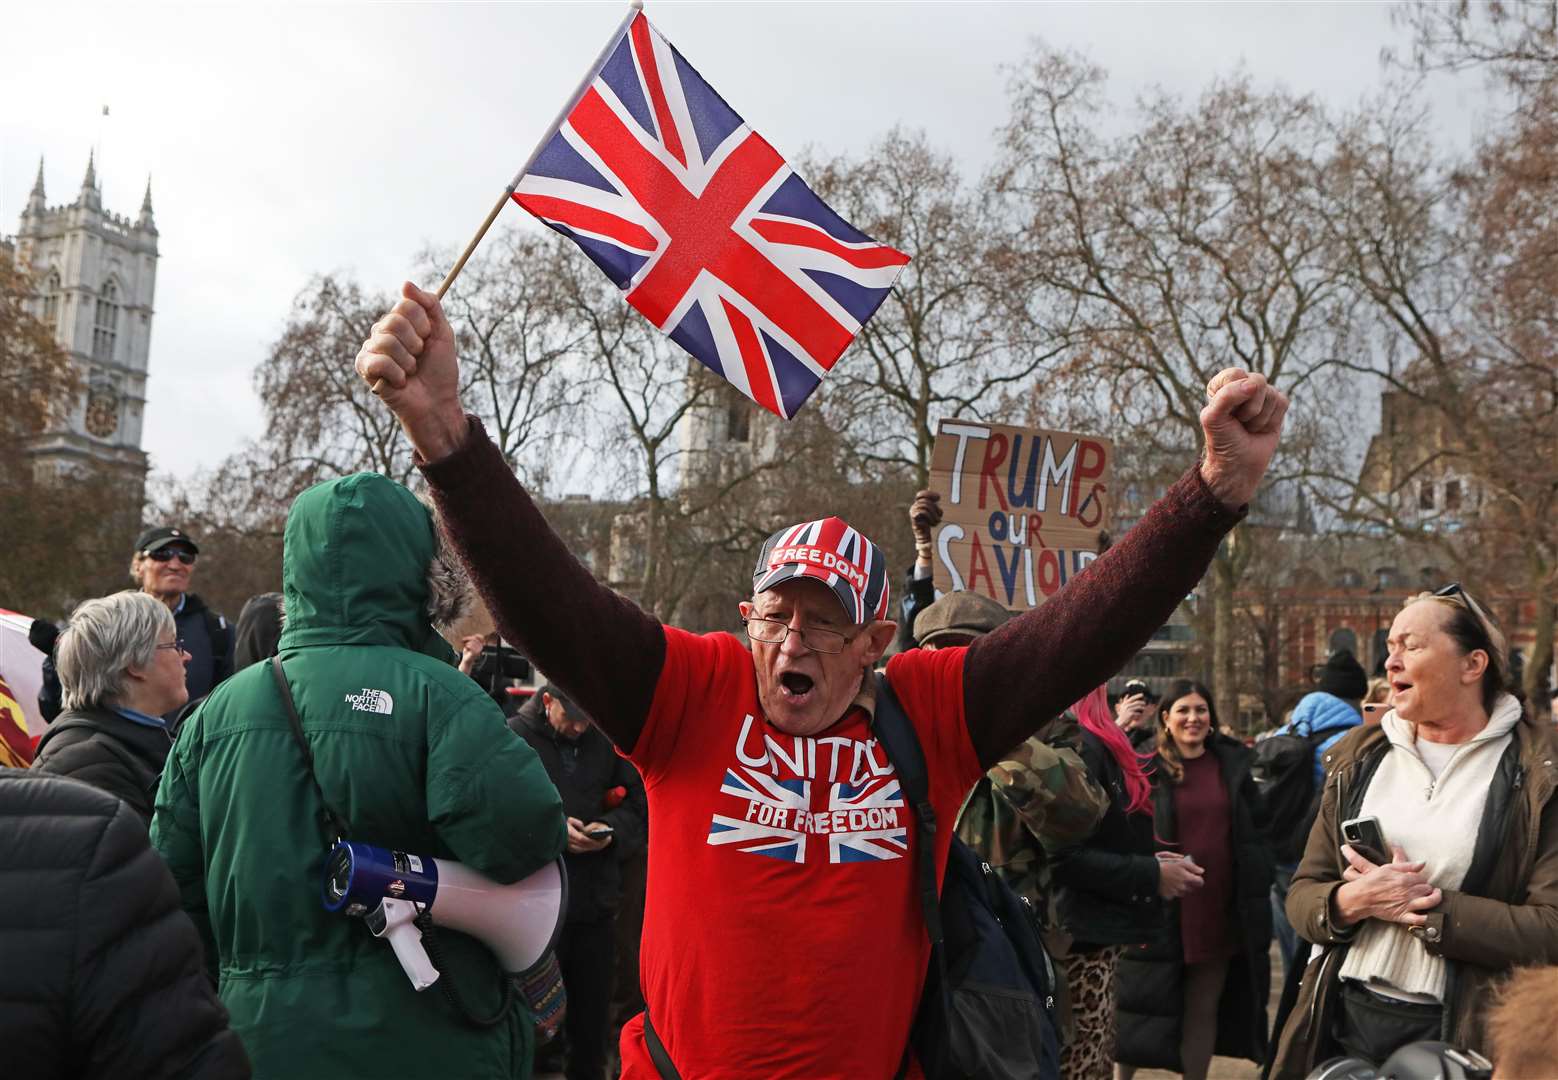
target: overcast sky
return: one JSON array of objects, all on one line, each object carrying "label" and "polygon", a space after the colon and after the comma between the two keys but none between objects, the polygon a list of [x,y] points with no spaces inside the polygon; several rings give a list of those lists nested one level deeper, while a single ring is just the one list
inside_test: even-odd
[{"label": "overcast sky", "polygon": [[[134,217],[150,173],[160,247],[144,445],[156,468],[182,476],[214,464],[261,428],[250,374],[279,333],[293,297],[314,272],[346,271],[371,288],[394,289],[424,244],[463,245],[627,9],[623,4],[156,4],[122,0],[102,8],[35,2],[7,7],[0,99],[0,232],[13,233],[42,154],[50,205],[73,201],[94,146],[105,207]],[[1021,57],[1033,37],[1083,51],[1110,71],[1112,92],[1123,101],[1155,83],[1188,95],[1242,63],[1258,80],[1351,106],[1381,84],[1380,49],[1403,40],[1385,4],[679,3],[650,1],[645,9],[661,31],[754,128],[792,158],[808,146],[826,154],[863,148],[895,123],[920,128],[975,173],[988,165],[1004,107],[1004,67]],[[1427,90],[1442,140],[1465,146],[1486,103],[1480,81],[1436,80]],[[527,215],[510,205],[502,219],[515,223]]]}]

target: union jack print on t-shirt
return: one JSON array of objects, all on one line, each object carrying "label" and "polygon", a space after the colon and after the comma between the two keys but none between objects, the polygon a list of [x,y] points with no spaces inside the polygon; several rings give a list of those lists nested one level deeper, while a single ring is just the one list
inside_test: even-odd
[{"label": "union jack print on t-shirt", "polygon": [[724,769],[707,838],[708,845],[798,863],[825,861],[834,864],[891,860],[904,857],[908,849],[908,809],[898,777],[884,751],[862,724],[825,737],[786,736],[747,713],[733,748],[735,761]]},{"label": "union jack print on t-shirt", "polygon": [[741,120],[640,12],[588,88],[515,189],[514,200],[546,224],[574,241],[622,291],[628,302],[679,345],[759,404],[782,417],[792,417],[885,298],[909,257],[858,232],[821,201],[768,143]]}]

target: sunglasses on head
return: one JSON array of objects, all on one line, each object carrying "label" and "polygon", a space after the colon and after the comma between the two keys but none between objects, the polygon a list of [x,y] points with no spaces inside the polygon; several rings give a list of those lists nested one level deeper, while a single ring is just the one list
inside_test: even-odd
[{"label": "sunglasses on head", "polygon": [[157,550],[145,553],[147,558],[157,562],[167,562],[175,558],[185,565],[192,565],[196,562],[197,554],[186,550],[165,547]]},{"label": "sunglasses on head", "polygon": [[1482,625],[1485,632],[1491,637],[1491,620],[1474,598],[1463,588],[1459,582],[1452,582],[1433,592],[1434,597],[1459,599]]}]

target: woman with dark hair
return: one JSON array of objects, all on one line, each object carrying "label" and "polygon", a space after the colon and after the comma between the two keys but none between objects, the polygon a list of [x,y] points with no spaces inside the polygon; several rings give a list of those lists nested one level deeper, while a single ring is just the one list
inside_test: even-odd
[{"label": "woman with dark hair", "polygon": [[1127,1080],[1138,1067],[1168,1068],[1195,1080],[1205,1078],[1214,1052],[1262,1063],[1266,1057],[1271,927],[1268,893],[1274,874],[1262,809],[1250,772],[1251,752],[1239,741],[1219,733],[1212,693],[1201,683],[1181,679],[1163,697],[1158,710],[1158,746],[1152,769],[1153,822],[1165,871],[1177,861],[1192,862],[1203,870],[1202,885],[1172,902],[1165,932],[1154,944],[1127,953],[1119,966],[1116,1077]]},{"label": "woman with dark hair", "polygon": [[[1320,811],[1288,895],[1287,913],[1300,937],[1315,944],[1295,1005],[1282,1031],[1272,1076],[1304,1077],[1317,1063],[1340,1052],[1379,1062],[1404,1043],[1428,1038],[1483,1049],[1493,985],[1519,965],[1558,963],[1558,739],[1506,692],[1507,654],[1504,636],[1482,606],[1457,584],[1410,599],[1391,625],[1386,668],[1393,707],[1376,726],[1356,728],[1325,755],[1326,778]],[[1351,833],[1361,842],[1366,828],[1383,847],[1371,860],[1343,835],[1343,823],[1355,820]]]},{"label": "woman with dark hair", "polygon": [[1109,803],[1100,822],[1083,843],[1052,853],[1051,864],[1056,920],[1070,944],[1062,952],[1075,1031],[1062,1052],[1061,1073],[1070,1080],[1110,1080],[1114,1053],[1116,969],[1124,947],[1155,941],[1164,927],[1165,903],[1200,885],[1200,870],[1183,861],[1160,862],[1154,855],[1151,784],[1142,767],[1148,756],[1137,753],[1110,713],[1103,686],[1075,705],[1049,740],[1052,744],[1077,751],[1092,781],[1108,795]]}]

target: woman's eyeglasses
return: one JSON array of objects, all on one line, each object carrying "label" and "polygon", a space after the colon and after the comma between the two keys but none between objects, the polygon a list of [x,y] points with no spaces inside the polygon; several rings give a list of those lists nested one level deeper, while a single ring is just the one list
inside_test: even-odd
[{"label": "woman's eyeglasses", "polygon": [[160,563],[169,561],[176,558],[185,565],[192,565],[196,562],[197,554],[190,551],[179,549],[165,548],[145,553],[147,558]]},{"label": "woman's eyeglasses", "polygon": [[167,643],[159,643],[154,647],[158,650],[175,650],[180,653],[185,652],[183,639],[176,639],[175,641]]}]

